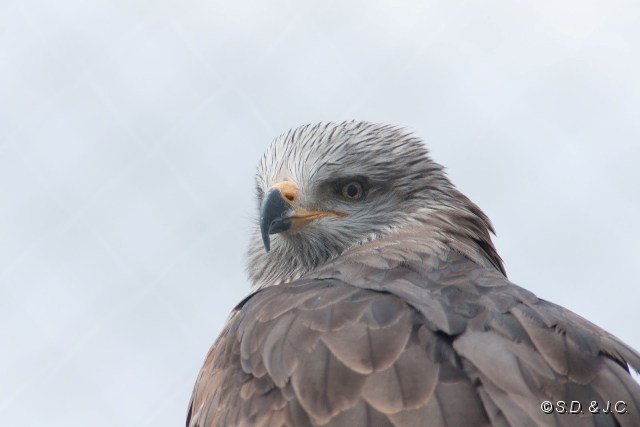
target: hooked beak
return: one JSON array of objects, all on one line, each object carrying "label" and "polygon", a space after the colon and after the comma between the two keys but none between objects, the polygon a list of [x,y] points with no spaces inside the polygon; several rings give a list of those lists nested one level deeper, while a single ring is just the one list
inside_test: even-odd
[{"label": "hooked beak", "polygon": [[265,195],[260,210],[260,223],[261,233],[264,245],[266,251],[269,252],[270,248],[270,234],[275,234],[287,230],[291,227],[291,220],[289,216],[294,210],[293,206],[286,202],[279,189],[275,188],[271,188]]},{"label": "hooked beak", "polygon": [[343,217],[347,215],[341,212],[327,211],[308,211],[297,206],[299,189],[292,183],[288,181],[283,181],[273,186],[266,192],[260,208],[260,226],[263,243],[266,251],[269,252],[270,248],[270,235],[280,233],[292,229],[302,228],[314,219],[327,216],[336,216]]}]

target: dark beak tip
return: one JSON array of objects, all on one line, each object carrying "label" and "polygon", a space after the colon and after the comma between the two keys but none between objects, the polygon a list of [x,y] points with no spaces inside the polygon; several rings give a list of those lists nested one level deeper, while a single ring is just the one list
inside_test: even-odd
[{"label": "dark beak tip", "polygon": [[261,231],[263,243],[266,253],[270,251],[270,237],[268,231],[263,228]]},{"label": "dark beak tip", "polygon": [[270,190],[266,193],[260,209],[260,221],[261,235],[266,252],[270,252],[270,234],[276,234],[286,230],[290,227],[291,223],[286,217],[288,213],[292,210],[292,206],[283,198],[279,190],[274,188]]}]

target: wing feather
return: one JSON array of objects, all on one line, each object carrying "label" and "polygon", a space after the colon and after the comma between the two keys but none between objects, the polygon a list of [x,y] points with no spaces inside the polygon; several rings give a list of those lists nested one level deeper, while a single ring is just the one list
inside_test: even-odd
[{"label": "wing feather", "polygon": [[[193,427],[240,425],[277,426],[483,426],[574,425],[579,426],[640,425],[640,387],[628,371],[640,368],[640,355],[616,338],[570,311],[545,301],[509,282],[499,271],[489,265],[481,265],[454,251],[438,254],[428,253],[415,238],[406,237],[405,246],[400,242],[376,242],[356,248],[297,281],[263,289],[248,298],[237,308],[209,353],[194,388],[186,425]],[[609,413],[573,415],[545,414],[539,409],[542,400],[582,401],[625,401],[627,414]]]}]

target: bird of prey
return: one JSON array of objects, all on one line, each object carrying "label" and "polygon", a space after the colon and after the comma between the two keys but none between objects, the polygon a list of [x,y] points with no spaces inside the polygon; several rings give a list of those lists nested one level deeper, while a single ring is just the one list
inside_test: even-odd
[{"label": "bird of prey", "polygon": [[301,126],[276,137],[259,164],[256,179],[258,217],[247,257],[252,293],[236,306],[208,354],[194,386],[186,426],[532,426],[537,425],[640,426],[640,386],[629,373],[640,368],[640,354],[609,333],[563,307],[541,299],[507,279],[503,263],[491,239],[492,225],[480,208],[457,190],[418,138],[395,126],[352,121]]}]

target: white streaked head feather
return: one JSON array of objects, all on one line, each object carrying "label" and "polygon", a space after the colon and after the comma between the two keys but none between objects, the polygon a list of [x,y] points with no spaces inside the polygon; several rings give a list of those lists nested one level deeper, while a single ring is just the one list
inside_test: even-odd
[{"label": "white streaked head feather", "polygon": [[[443,167],[431,160],[422,141],[399,127],[365,122],[351,121],[339,123],[321,123],[301,126],[284,133],[274,140],[260,161],[256,176],[258,207],[263,195],[272,185],[285,180],[292,182],[299,188],[299,204],[305,208],[317,210],[339,210],[346,213],[347,217],[326,217],[315,220],[302,229],[272,236],[271,252],[266,252],[263,247],[257,220],[248,251],[248,272],[254,289],[293,280],[334,258],[350,247],[374,240],[408,227],[422,227],[428,231],[435,250],[441,251],[444,246],[458,250],[471,257],[487,259],[503,272],[502,265],[490,239],[491,225],[488,219],[480,210],[454,187],[446,176]],[[350,177],[362,177],[370,183],[369,193],[363,200],[355,202],[343,200],[323,190],[333,180]]]}]

